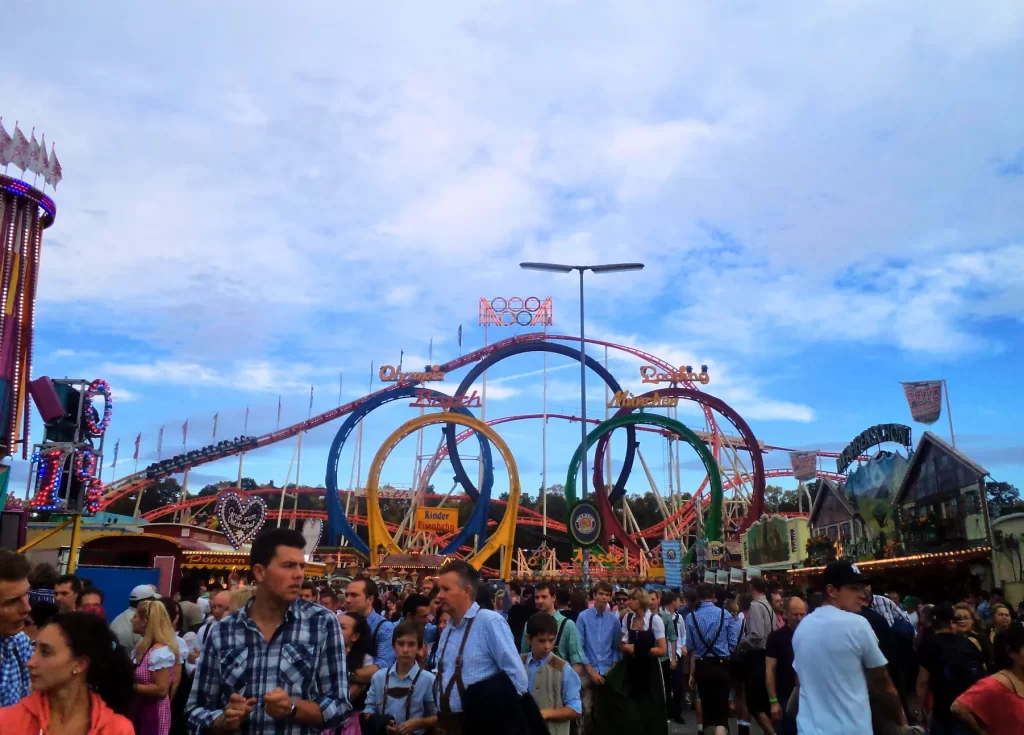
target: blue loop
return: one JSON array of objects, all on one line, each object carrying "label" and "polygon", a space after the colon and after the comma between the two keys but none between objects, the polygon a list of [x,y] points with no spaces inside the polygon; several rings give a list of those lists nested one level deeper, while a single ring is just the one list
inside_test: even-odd
[{"label": "blue loop", "polygon": [[[340,502],[337,478],[338,466],[345,441],[361,420],[372,411],[387,403],[398,400],[414,398],[425,390],[434,398],[449,400],[451,397],[437,391],[414,386],[403,386],[381,393],[367,400],[350,413],[336,434],[329,451],[325,481],[328,522],[327,537],[331,545],[336,545],[342,535],[356,551],[369,557],[370,551],[368,544],[360,538],[345,514]],[[487,524],[490,506],[490,496],[494,481],[493,464],[490,443],[483,434],[476,432],[480,444],[483,467],[483,479],[482,488],[472,513],[466,524],[441,553],[450,555],[467,543],[472,543],[473,536],[478,536],[482,544],[487,535]],[[473,413],[463,406],[451,409],[457,413],[472,417]]]}]

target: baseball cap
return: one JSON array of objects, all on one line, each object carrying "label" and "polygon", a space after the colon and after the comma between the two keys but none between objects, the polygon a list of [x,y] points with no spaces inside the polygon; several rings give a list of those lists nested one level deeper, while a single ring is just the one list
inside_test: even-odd
[{"label": "baseball cap", "polygon": [[149,585],[138,585],[131,590],[130,597],[130,602],[137,602],[148,599],[160,599],[160,595]]},{"label": "baseball cap", "polygon": [[867,577],[862,574],[856,565],[849,561],[843,561],[831,562],[826,568],[824,575],[823,582],[826,586],[831,585],[837,588],[848,585],[863,585],[868,583]]}]

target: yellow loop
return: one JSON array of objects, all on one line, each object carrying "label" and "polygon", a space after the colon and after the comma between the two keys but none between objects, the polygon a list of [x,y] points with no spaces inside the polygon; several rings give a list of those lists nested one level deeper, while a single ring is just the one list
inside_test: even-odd
[{"label": "yellow loop", "polygon": [[509,447],[488,424],[476,418],[446,411],[413,418],[403,424],[387,438],[374,456],[369,472],[366,489],[369,538],[372,567],[379,567],[381,551],[398,554],[403,553],[385,526],[379,503],[379,482],[384,463],[389,455],[402,439],[418,430],[431,425],[451,423],[471,429],[484,435],[501,455],[509,472],[509,497],[506,512],[495,533],[490,536],[481,550],[469,557],[468,562],[479,570],[487,559],[504,547],[505,553],[501,565],[501,577],[508,581],[511,577],[512,555],[521,489],[517,467]]}]

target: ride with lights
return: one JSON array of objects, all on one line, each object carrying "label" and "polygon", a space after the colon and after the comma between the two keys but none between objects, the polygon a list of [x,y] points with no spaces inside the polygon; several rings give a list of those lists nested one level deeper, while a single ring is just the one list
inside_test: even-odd
[{"label": "ride with lights", "polygon": [[[31,384],[31,393],[45,422],[44,442],[35,446],[31,459],[35,469],[35,493],[29,505],[32,510],[44,512],[60,511],[90,515],[98,511],[103,495],[103,486],[99,477],[105,433],[112,419],[113,403],[110,385],[105,380],[51,380],[44,376]],[[102,410],[98,404],[102,398]]]}]

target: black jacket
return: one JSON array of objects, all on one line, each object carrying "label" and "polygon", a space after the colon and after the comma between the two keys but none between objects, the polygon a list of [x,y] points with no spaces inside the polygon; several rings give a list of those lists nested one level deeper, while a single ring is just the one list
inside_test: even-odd
[{"label": "black jacket", "polygon": [[519,695],[508,676],[503,673],[498,674],[466,687],[465,695],[462,701],[464,720],[463,731],[468,734],[483,733],[487,735],[548,735],[548,730],[538,707],[531,694]]}]

